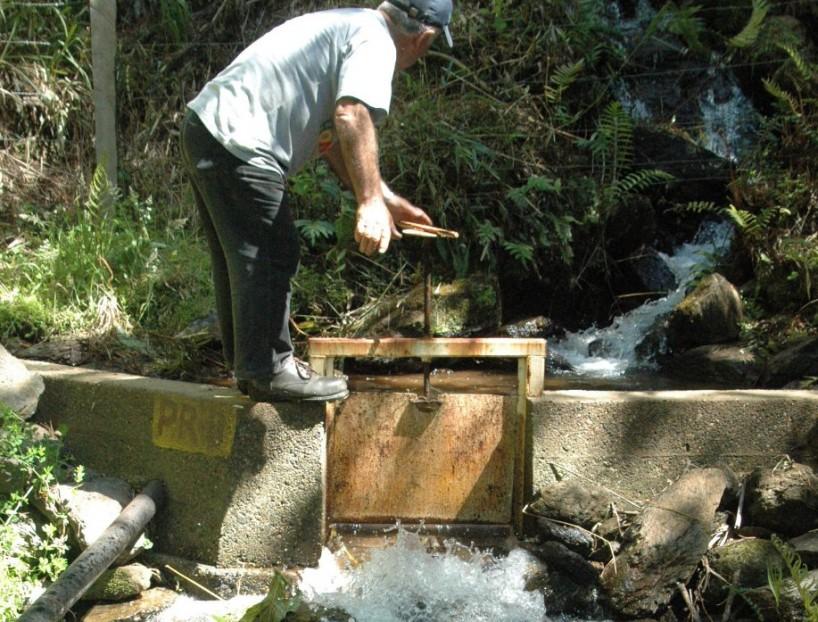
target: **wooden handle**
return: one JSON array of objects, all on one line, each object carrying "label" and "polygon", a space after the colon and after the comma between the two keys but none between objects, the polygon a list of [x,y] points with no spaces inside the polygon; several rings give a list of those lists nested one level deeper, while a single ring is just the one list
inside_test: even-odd
[{"label": "wooden handle", "polygon": [[417,235],[417,233],[412,234],[412,231],[425,233],[437,237],[449,238],[454,239],[458,239],[460,234],[456,231],[450,230],[423,224],[406,221],[401,221],[397,224],[405,231],[402,232],[411,235]]}]

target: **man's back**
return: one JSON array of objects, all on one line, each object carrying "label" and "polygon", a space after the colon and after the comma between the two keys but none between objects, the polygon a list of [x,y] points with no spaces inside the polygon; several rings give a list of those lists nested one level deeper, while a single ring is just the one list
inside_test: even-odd
[{"label": "man's back", "polygon": [[386,22],[378,11],[367,9],[338,9],[305,15],[288,21],[267,33],[247,48],[223,71],[203,88],[200,94],[189,104],[217,140],[240,159],[260,167],[290,173],[297,172],[314,153],[320,132],[330,125],[336,102],[340,97],[349,97],[364,102],[378,118],[388,113],[396,53]]}]

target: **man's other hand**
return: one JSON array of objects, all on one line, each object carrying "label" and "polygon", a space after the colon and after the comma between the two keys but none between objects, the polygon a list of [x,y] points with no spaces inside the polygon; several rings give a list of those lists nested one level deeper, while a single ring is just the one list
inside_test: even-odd
[{"label": "man's other hand", "polygon": [[385,253],[388,248],[395,225],[392,217],[383,200],[379,198],[360,205],[357,211],[354,239],[358,244],[359,251],[370,257],[376,252]]}]

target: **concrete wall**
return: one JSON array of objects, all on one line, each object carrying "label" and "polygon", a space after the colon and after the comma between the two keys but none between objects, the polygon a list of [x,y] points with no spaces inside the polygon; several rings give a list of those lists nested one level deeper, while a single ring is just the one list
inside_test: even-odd
[{"label": "concrete wall", "polygon": [[688,468],[724,464],[741,473],[759,466],[773,466],[805,440],[808,432],[818,425],[818,391],[752,391],[670,391],[646,392],[567,391],[549,392],[531,401],[528,421],[531,477],[534,488],[555,481],[555,468],[563,478],[582,477],[615,490],[625,496],[646,498],[663,489]]},{"label": "concrete wall", "polygon": [[154,477],[167,483],[169,503],[158,516],[153,534],[157,550],[219,566],[288,564],[310,564],[320,555],[322,516],[322,467],[324,408],[320,405],[257,405],[229,389],[35,363],[28,368],[43,374],[47,385],[34,420],[67,428],[66,445],[80,463],[106,474],[120,477],[137,487]]},{"label": "concrete wall", "polygon": [[[324,487],[325,413],[322,405],[297,404],[255,405],[232,390],[37,363],[28,366],[43,375],[46,385],[35,420],[69,427],[65,442],[80,463],[109,475],[122,477],[137,487],[153,477],[166,481],[170,502],[158,518],[154,535],[157,551],[219,566],[291,564],[312,565],[320,554]],[[767,391],[615,392],[559,391],[528,401],[525,501],[536,488],[555,480],[555,470],[563,477],[583,477],[635,500],[651,497],[690,467],[725,464],[740,472],[774,464],[800,444],[818,424],[818,392]],[[349,403],[370,401],[374,410],[390,401],[375,393],[357,395]],[[472,407],[461,404],[462,417],[467,417]],[[488,396],[473,396],[477,404]]]}]

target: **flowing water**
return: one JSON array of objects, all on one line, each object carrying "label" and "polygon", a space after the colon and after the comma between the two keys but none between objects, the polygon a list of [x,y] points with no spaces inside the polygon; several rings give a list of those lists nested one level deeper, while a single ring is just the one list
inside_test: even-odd
[{"label": "flowing water", "polygon": [[705,222],[693,241],[680,246],[672,255],[659,254],[673,274],[678,285],[676,289],[660,299],[654,300],[614,319],[611,325],[604,328],[593,327],[567,335],[560,339],[549,343],[550,351],[570,364],[574,373],[583,376],[607,378],[618,377],[640,369],[649,369],[655,367],[651,356],[662,352],[662,343],[658,351],[645,358],[639,356],[638,347],[658,320],[666,316],[684,299],[688,286],[697,276],[710,269],[729,249],[733,234],[733,227],[728,222]]},{"label": "flowing water", "polygon": [[317,568],[305,570],[300,587],[308,600],[329,608],[339,608],[351,614],[357,621],[402,622],[503,622],[537,622],[546,619],[542,594],[525,591],[526,572],[534,562],[524,550],[514,550],[507,557],[497,558],[487,554],[474,554],[465,559],[456,554],[454,543],[445,553],[438,555],[428,553],[421,536],[401,530],[394,545],[373,551],[369,560],[356,567],[341,570],[334,555],[326,549]]},{"label": "flowing water", "polygon": [[[526,551],[518,548],[501,557],[448,540],[442,552],[430,552],[423,536],[398,528],[396,538],[382,548],[373,549],[365,561],[353,565],[348,554],[342,550],[335,554],[324,548],[318,567],[304,569],[298,586],[306,602],[330,610],[343,610],[356,622],[584,622],[578,618],[558,614],[547,615],[542,592],[525,590],[527,580],[542,565]],[[248,608],[261,600],[263,595],[237,597],[226,601],[197,601],[183,596],[169,609],[153,618],[151,622],[212,622],[213,616],[236,621]]]},{"label": "flowing water", "polygon": [[330,608],[339,608],[351,614],[357,622],[544,622],[567,622],[577,619],[559,615],[547,616],[542,592],[525,590],[527,580],[540,564],[524,549],[515,549],[505,556],[498,556],[449,541],[443,553],[429,553],[423,538],[416,534],[400,529],[393,545],[374,550],[367,561],[354,567],[340,568],[338,557],[325,549],[318,567],[303,571],[300,587],[309,601]]},{"label": "flowing water", "polygon": [[742,91],[728,61],[714,53],[708,64],[698,60],[688,60],[688,51],[681,42],[664,33],[645,41],[645,33],[658,14],[648,0],[638,0],[634,17],[625,18],[618,2],[608,4],[609,23],[622,35],[621,50],[626,56],[638,47],[651,48],[656,68],[640,71],[633,75],[625,75],[612,86],[617,99],[634,120],[666,123],[687,135],[693,142],[723,159],[737,163],[750,148],[759,123],[759,114]]}]

